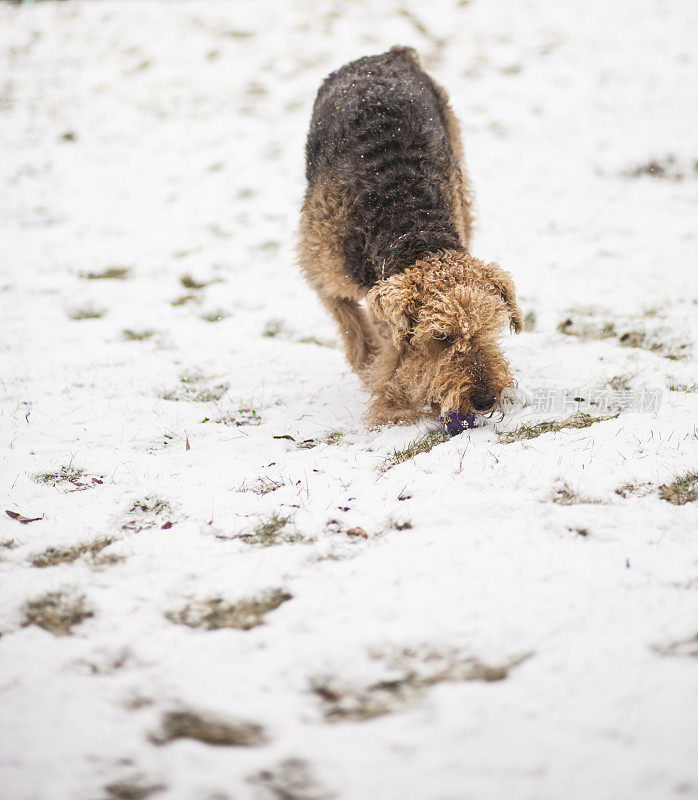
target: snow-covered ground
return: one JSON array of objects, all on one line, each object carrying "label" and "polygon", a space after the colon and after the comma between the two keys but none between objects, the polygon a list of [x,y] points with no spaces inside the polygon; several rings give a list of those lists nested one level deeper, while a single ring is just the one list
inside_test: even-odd
[{"label": "snow-covered ground", "polygon": [[[698,277],[697,4],[675,0],[539,0],[228,2],[105,2],[0,3],[0,384],[3,506],[0,533],[0,796],[4,800],[228,799],[345,800],[662,800],[698,796],[698,503],[668,503],[659,487],[698,468]],[[460,119],[480,213],[474,252],[512,271],[530,330],[505,342],[520,383],[512,413],[386,470],[393,453],[429,431],[429,425],[368,431],[361,420],[368,399],[343,359],[332,324],[294,266],[294,233],[303,189],[303,144],[315,90],[331,68],[398,43],[415,45],[435,78],[447,87]],[[578,409],[606,421],[510,441],[502,433],[544,421],[564,421]]]}]

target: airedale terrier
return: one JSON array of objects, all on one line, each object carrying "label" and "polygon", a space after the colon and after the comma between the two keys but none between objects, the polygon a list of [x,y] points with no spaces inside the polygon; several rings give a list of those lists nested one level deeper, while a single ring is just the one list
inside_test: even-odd
[{"label": "airedale terrier", "polygon": [[414,49],[394,46],[389,52],[353,61],[330,75],[321,86],[315,102],[306,149],[307,189],[300,222],[299,259],[303,272],[337,322],[349,362],[373,396],[367,419],[374,424],[415,422],[422,412],[487,412],[499,407],[502,390],[514,381],[497,339],[508,325],[518,333],[523,325],[511,276],[494,263],[485,263],[468,253],[473,220],[472,195],[463,164],[459,126],[444,90],[423,71]]}]

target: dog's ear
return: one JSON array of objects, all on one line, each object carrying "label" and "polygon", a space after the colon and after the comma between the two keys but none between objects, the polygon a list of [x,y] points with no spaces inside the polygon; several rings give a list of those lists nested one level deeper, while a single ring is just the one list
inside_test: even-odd
[{"label": "dog's ear", "polygon": [[487,279],[495,289],[501,296],[507,308],[511,329],[518,334],[523,330],[523,315],[517,303],[515,287],[511,275],[494,262],[491,262],[485,265],[485,272]]},{"label": "dog's ear", "polygon": [[409,341],[414,327],[417,307],[416,288],[413,281],[407,280],[405,274],[400,274],[382,282],[372,288],[367,295],[367,306],[374,316],[388,325],[395,345],[399,347],[404,341]]}]

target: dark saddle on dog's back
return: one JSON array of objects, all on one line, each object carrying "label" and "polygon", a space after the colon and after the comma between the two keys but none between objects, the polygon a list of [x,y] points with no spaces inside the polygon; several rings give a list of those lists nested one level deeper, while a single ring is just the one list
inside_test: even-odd
[{"label": "dark saddle on dog's back", "polygon": [[350,276],[362,286],[368,287],[403,270],[425,255],[459,247],[460,241],[448,194],[448,186],[460,169],[446,130],[442,99],[436,86],[419,65],[414,50],[395,46],[389,53],[362,58],[348,64],[330,75],[321,86],[314,107],[306,151],[306,173],[310,187],[317,181],[328,180],[340,188],[346,207],[347,218],[343,243],[345,268]]}]

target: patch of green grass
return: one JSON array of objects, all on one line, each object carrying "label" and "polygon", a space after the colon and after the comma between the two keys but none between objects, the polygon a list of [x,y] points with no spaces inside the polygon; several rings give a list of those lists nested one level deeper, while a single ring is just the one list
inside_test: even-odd
[{"label": "patch of green grass", "polygon": [[[691,175],[691,164],[680,165],[674,155],[670,154],[661,158],[652,158],[646,162],[631,166],[621,173],[622,177],[635,178],[639,178],[647,176],[652,178],[679,181]],[[694,163],[693,168],[694,173],[697,171]]]},{"label": "patch of green grass", "polygon": [[593,416],[583,412],[578,412],[563,420],[551,420],[529,425],[522,425],[510,431],[498,432],[499,443],[510,443],[536,438],[547,433],[556,433],[565,429],[584,429],[596,423],[607,421],[618,417],[619,413],[602,416]]},{"label": "patch of green grass", "polygon": [[331,800],[336,797],[335,793],[326,790],[317,782],[307,762],[298,758],[287,758],[279,763],[259,771],[247,778],[248,783],[261,789],[261,795],[269,800]]},{"label": "patch of green grass", "polygon": [[180,282],[183,287],[188,290],[200,290],[208,286],[211,281],[206,282],[204,281],[199,281],[195,279],[189,274],[186,274],[180,277]]},{"label": "patch of green grass", "polygon": [[104,309],[99,309],[92,306],[87,306],[74,309],[67,314],[71,320],[78,321],[92,319],[98,319],[104,316],[106,312]]},{"label": "patch of green grass", "polygon": [[171,527],[174,522],[174,512],[169,502],[156,496],[148,496],[135,501],[128,511],[121,525],[121,530],[136,532],[158,526],[163,527]]},{"label": "patch of green grass", "polygon": [[286,530],[288,524],[291,520],[291,516],[276,511],[268,516],[260,519],[258,523],[251,532],[241,534],[237,537],[248,544],[258,544],[264,546],[271,546],[276,544],[301,541],[301,537]]},{"label": "patch of green grass", "polygon": [[268,741],[262,725],[245,720],[226,720],[191,710],[176,710],[165,713],[162,719],[160,732],[152,736],[151,740],[157,744],[165,744],[178,739],[190,739],[216,746],[239,746],[246,747],[262,745]]},{"label": "patch of green grass", "polygon": [[275,491],[282,487],[284,483],[265,477],[260,477],[255,483],[241,490],[249,491],[259,495],[264,495]]},{"label": "patch of green grass", "polygon": [[524,331],[528,332],[532,332],[536,329],[537,323],[537,315],[534,310],[530,310],[525,314],[523,323],[524,325]]},{"label": "patch of green grass", "polygon": [[140,776],[129,779],[125,779],[114,782],[104,786],[105,800],[145,800],[152,795],[164,791],[167,787],[163,784],[151,782]]},{"label": "patch of green grass", "polygon": [[32,559],[32,565],[41,568],[71,563],[83,556],[87,556],[94,559],[107,547],[113,543],[115,539],[109,538],[102,538],[71,547],[50,547]]},{"label": "patch of green grass", "polygon": [[85,474],[85,470],[70,465],[61,467],[59,470],[36,474],[33,478],[35,482],[49,485],[65,483],[77,483]]},{"label": "patch of green grass", "polygon": [[127,267],[110,267],[98,272],[89,272],[80,276],[89,280],[125,280],[129,278],[131,271],[131,269]]},{"label": "patch of green grass", "polygon": [[336,349],[337,346],[335,342],[327,340],[321,339],[312,335],[303,336],[294,340],[298,343],[305,344],[310,344],[323,347],[330,349]]},{"label": "patch of green grass", "polygon": [[607,383],[610,388],[617,391],[628,391],[632,388],[631,383],[635,376],[631,374],[623,374],[612,377]]},{"label": "patch of green grass", "polygon": [[642,349],[672,360],[685,360],[691,357],[691,346],[689,342],[679,340],[671,337],[666,330],[656,326],[654,330],[647,330],[633,327],[637,323],[630,318],[624,321],[604,321],[593,318],[597,312],[590,310],[573,312],[557,326],[557,330],[565,335],[574,337],[583,341],[613,339],[622,347]]},{"label": "patch of green grass", "polygon": [[150,339],[155,335],[156,331],[151,329],[143,329],[139,330],[127,329],[122,330],[122,338],[126,341],[144,341]]},{"label": "patch of green grass", "polygon": [[48,593],[27,603],[25,607],[22,623],[22,627],[37,626],[57,636],[72,634],[74,628],[87,619],[93,616],[94,612],[88,607],[84,595],[73,596],[66,592],[60,591]]},{"label": "patch of green grass", "polygon": [[551,497],[552,502],[562,505],[585,504],[597,504],[601,501],[586,497],[577,492],[566,483],[562,483],[559,487],[555,489]]},{"label": "patch of green grass", "polygon": [[420,454],[427,453],[436,446],[449,440],[449,437],[443,430],[439,430],[431,431],[416,439],[404,448],[394,450],[393,454],[387,457],[385,462],[380,469],[382,473],[400,464],[410,460]]},{"label": "patch of green grass", "polygon": [[498,682],[506,679],[512,669],[528,658],[529,654],[517,657],[500,664],[488,664],[476,658],[435,652],[422,654],[406,652],[390,663],[391,671],[396,677],[363,685],[349,685],[336,678],[319,678],[311,681],[311,690],[320,700],[324,718],[326,722],[356,721],[369,719],[395,711],[419,697],[426,689],[443,682],[481,681],[486,682]]},{"label": "patch of green grass", "polygon": [[698,391],[698,384],[695,382],[689,383],[681,383],[673,378],[669,380],[668,387],[669,391],[683,392],[686,393],[693,393]]},{"label": "patch of green grass", "polygon": [[182,295],[171,302],[171,305],[175,307],[185,305],[192,302],[199,303],[198,297],[193,294],[186,294]]},{"label": "patch of green grass", "polygon": [[212,386],[205,386],[206,378],[198,373],[185,373],[180,378],[180,384],[173,389],[161,393],[160,397],[165,400],[174,401],[182,401],[208,403],[220,401],[227,392],[229,388],[229,384],[220,384]]},{"label": "patch of green grass", "polygon": [[615,493],[624,498],[627,498],[632,495],[643,496],[649,494],[652,490],[651,484],[647,483],[639,483],[627,482],[616,489]]},{"label": "patch of green grass", "polygon": [[219,322],[228,317],[229,315],[228,313],[220,309],[216,309],[205,313],[201,315],[200,319],[207,322],[214,323]]},{"label": "patch of green grass", "polygon": [[215,630],[223,628],[233,628],[243,630],[248,630],[263,624],[267,614],[293,598],[289,593],[279,590],[274,590],[258,596],[241,600],[235,603],[228,603],[220,598],[213,598],[203,601],[188,604],[179,612],[166,614],[167,618],[173,622],[195,628],[201,628],[205,630]]},{"label": "patch of green grass", "polygon": [[681,656],[698,657],[698,634],[688,638],[676,641],[666,645],[653,647],[654,651],[662,655],[671,656]]},{"label": "patch of green grass", "polygon": [[570,336],[584,340],[600,340],[610,338],[616,336],[615,323],[611,321],[607,322],[586,321],[582,323],[578,318],[568,317],[557,325],[557,330],[565,335]]},{"label": "patch of green grass", "polygon": [[93,675],[113,675],[130,665],[134,663],[132,651],[125,647],[114,651],[108,652],[102,651],[94,654],[93,656],[80,659],[74,662],[75,666],[83,672]]},{"label": "patch of green grass", "polygon": [[215,424],[222,424],[228,426],[242,427],[245,426],[257,426],[261,424],[262,418],[259,412],[254,408],[250,406],[245,406],[225,414],[212,418],[206,418],[201,422],[212,422]]},{"label": "patch of green grass", "polygon": [[681,505],[698,500],[698,472],[692,471],[677,477],[671,483],[661,485],[658,491],[659,497],[675,505]]},{"label": "patch of green grass", "polygon": [[268,321],[265,325],[262,332],[262,336],[266,338],[275,338],[281,334],[287,333],[285,323],[282,319],[275,318]]}]

